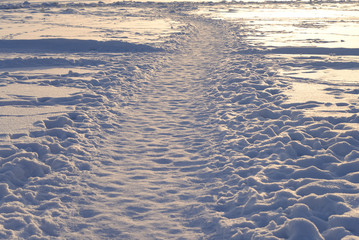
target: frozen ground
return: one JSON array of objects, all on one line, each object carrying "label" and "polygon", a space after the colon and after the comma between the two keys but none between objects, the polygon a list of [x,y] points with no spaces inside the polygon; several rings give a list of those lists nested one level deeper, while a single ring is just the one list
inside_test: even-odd
[{"label": "frozen ground", "polygon": [[[110,4],[91,1],[87,4],[59,2],[9,3],[1,1],[0,9],[0,238],[7,239],[331,239],[359,239],[359,166],[358,47],[356,41],[359,17],[357,4],[239,4],[142,3],[126,2]],[[347,34],[334,31],[337,27],[351,29]],[[309,14],[298,22],[293,19],[305,12]],[[291,14],[278,16],[284,11]]]}]

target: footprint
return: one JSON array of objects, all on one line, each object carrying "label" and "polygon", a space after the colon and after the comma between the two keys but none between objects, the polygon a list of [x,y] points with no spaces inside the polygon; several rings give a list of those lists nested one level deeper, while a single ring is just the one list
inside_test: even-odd
[{"label": "footprint", "polygon": [[130,206],[126,208],[128,209],[126,210],[132,211],[138,213],[144,213],[150,211],[150,209],[144,207]]},{"label": "footprint", "polygon": [[142,129],[147,132],[152,132],[157,130],[154,128],[149,127]]},{"label": "footprint", "polygon": [[134,176],[132,177],[131,178],[131,179],[138,180],[146,179],[149,177],[145,176]]},{"label": "footprint", "polygon": [[165,158],[159,158],[161,159],[156,159],[152,161],[155,162],[159,164],[168,164],[172,163],[172,160]]},{"label": "footprint", "polygon": [[169,150],[168,148],[153,148],[148,150],[154,152],[158,153],[170,151]]},{"label": "footprint", "polygon": [[186,156],[187,155],[181,154],[170,154],[171,157],[176,158],[182,158]]},{"label": "footprint", "polygon": [[101,213],[97,211],[92,209],[80,209],[79,213],[81,217],[86,218],[90,218],[95,216]]}]

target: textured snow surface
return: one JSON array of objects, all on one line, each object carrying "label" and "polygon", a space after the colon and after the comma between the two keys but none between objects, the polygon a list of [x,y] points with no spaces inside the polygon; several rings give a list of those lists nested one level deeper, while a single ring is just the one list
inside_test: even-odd
[{"label": "textured snow surface", "polygon": [[[18,40],[2,35],[0,52],[0,239],[168,239],[355,239],[359,238],[359,147],[358,84],[325,83],[303,76],[299,79],[283,72],[293,71],[299,66],[312,67],[333,57],[327,52],[320,57],[281,55],[271,53],[264,47],[251,45],[250,34],[243,22],[226,21],[192,14],[197,8],[196,4],[173,3],[59,4],[49,2],[42,4],[3,4],[0,11],[8,32],[12,24],[27,29],[26,21],[17,21],[33,11],[34,22],[28,23],[30,31],[46,26],[37,16],[49,17],[55,14],[95,14],[94,20],[116,18],[125,12],[132,20],[146,21],[170,19],[173,24],[163,25],[154,33],[137,32],[138,38],[127,41],[98,38],[76,38],[76,34],[63,38],[42,37]],[[350,62],[350,69],[358,64],[354,57]],[[282,70],[295,62],[295,68]],[[91,23],[87,22],[84,27],[88,30]]]}]

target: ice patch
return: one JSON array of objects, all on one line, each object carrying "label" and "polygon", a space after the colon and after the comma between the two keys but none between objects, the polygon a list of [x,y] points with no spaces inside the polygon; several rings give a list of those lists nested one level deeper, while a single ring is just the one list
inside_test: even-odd
[{"label": "ice patch", "polygon": [[[339,93],[334,95],[332,90],[328,88],[328,85],[322,84],[299,82],[293,82],[291,90],[287,92],[289,98],[286,102],[289,106],[291,105],[294,107],[299,109],[306,108],[305,112],[310,116],[351,116],[353,107],[358,103],[358,99],[354,95],[345,93],[343,89],[345,87],[336,87]],[[347,104],[339,104],[345,102]]]},{"label": "ice patch", "polygon": [[75,88],[61,87],[47,86],[43,86],[35,84],[8,84],[10,85],[0,87],[0,96],[2,99],[9,99],[14,100],[17,98],[25,100],[30,99],[28,100],[49,97],[57,98],[69,96],[80,92],[80,90]]},{"label": "ice patch", "polygon": [[[2,122],[0,129],[0,133],[19,133],[26,129],[34,128],[33,123],[34,123],[47,117],[72,110],[72,107],[61,106],[66,98],[71,98],[72,95],[80,93],[78,89],[64,87],[42,86],[34,84],[11,84],[0,87],[0,97],[2,98],[0,101],[0,118]],[[53,102],[53,104],[48,104],[49,102]],[[51,107],[45,105],[52,105]]]}]

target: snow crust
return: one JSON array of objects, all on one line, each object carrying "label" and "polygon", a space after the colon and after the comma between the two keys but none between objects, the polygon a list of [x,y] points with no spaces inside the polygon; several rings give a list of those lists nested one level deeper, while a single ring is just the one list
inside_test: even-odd
[{"label": "snow crust", "polygon": [[[100,33],[87,39],[78,37],[76,30],[79,26],[68,26],[70,34],[63,38],[45,36],[27,39],[3,34],[0,45],[0,239],[293,239],[359,239],[359,147],[358,84],[351,82],[323,81],[305,76],[286,74],[304,68],[319,72],[320,67],[346,69],[358,68],[357,53],[349,47],[333,49],[351,53],[350,60],[344,55],[332,61],[331,48],[308,48],[298,56],[298,46],[273,48],[254,44],[249,33],[260,34],[260,30],[253,31],[242,22],[204,15],[200,8],[211,8],[215,4],[179,3],[70,3],[60,2],[29,3],[1,3],[1,21],[6,21],[6,33],[14,25],[19,34],[50,26],[37,20],[39,15],[50,18],[59,15],[95,16],[93,22],[84,22],[86,30],[103,16],[116,22],[125,14],[134,21],[147,21],[148,25],[170,20],[152,33],[138,32],[139,38],[108,40]],[[215,7],[227,10],[243,5],[217,3]],[[17,21],[31,13],[36,21]],[[294,6],[285,5],[286,12]]]}]

